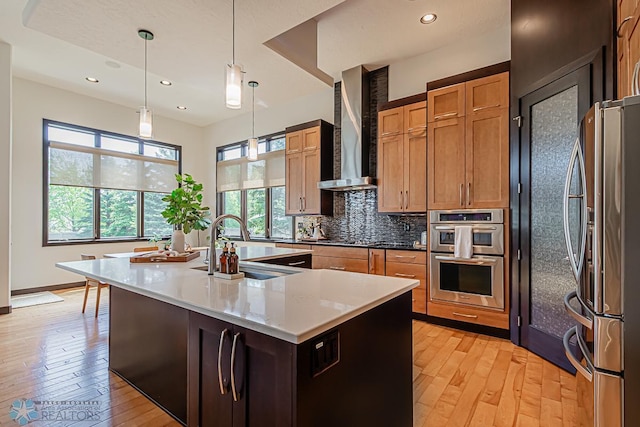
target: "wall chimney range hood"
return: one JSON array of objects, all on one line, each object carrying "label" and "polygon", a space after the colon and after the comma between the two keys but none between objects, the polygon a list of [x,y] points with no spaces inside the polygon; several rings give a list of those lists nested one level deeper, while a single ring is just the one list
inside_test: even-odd
[{"label": "wall chimney range hood", "polygon": [[318,182],[317,187],[322,190],[341,191],[372,189],[376,188],[375,181],[369,174],[370,137],[369,132],[369,91],[368,72],[364,67],[358,66],[342,72],[341,95],[341,166],[339,179]]}]

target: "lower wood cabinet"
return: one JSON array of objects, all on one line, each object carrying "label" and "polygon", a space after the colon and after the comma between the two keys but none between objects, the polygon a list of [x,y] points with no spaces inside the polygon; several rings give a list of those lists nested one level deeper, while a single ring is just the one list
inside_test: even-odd
[{"label": "lower wood cabinet", "polygon": [[366,248],[333,246],[315,245],[313,251],[313,269],[328,269],[364,273],[369,273],[369,250]]},{"label": "lower wood cabinet", "polygon": [[429,301],[427,305],[429,315],[448,319],[487,326],[502,329],[509,329],[509,316],[508,312],[477,308],[463,305],[464,304],[455,304],[435,302]]},{"label": "lower wood cabinet", "polygon": [[386,276],[415,279],[420,280],[420,285],[412,290],[412,311],[416,313],[426,314],[427,263],[427,256],[426,251],[386,250]]},{"label": "lower wood cabinet", "polygon": [[385,275],[385,249],[369,249],[369,269],[368,273],[378,275]]},{"label": "lower wood cabinet", "polygon": [[189,337],[188,426],[286,426],[293,425],[293,365],[294,345],[272,337],[190,311],[189,326]]}]

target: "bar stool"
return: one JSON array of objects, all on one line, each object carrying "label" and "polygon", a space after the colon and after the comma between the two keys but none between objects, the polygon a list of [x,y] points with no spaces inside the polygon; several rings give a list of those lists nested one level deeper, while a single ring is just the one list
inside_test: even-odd
[{"label": "bar stool", "polygon": [[[85,310],[90,287],[94,285],[97,289],[96,307],[95,312],[96,319],[98,315],[101,290],[104,287],[108,287],[108,284],[89,277],[85,277],[85,291],[83,305],[82,309],[82,313],[85,313]],[[81,260],[95,260],[96,256],[95,255],[81,254]]]}]

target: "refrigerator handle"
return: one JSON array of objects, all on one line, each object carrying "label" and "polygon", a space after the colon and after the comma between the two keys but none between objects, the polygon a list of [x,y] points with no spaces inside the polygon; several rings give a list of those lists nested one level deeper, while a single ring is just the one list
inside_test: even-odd
[{"label": "refrigerator handle", "polygon": [[[564,296],[564,305],[567,312],[573,318],[579,323],[588,328],[593,330],[593,321],[590,319],[584,316],[576,310],[570,305],[570,301],[577,298],[577,291],[573,291]],[[583,304],[580,302],[581,306]]]},{"label": "refrigerator handle", "polygon": [[[577,138],[569,161],[565,182],[563,205],[563,225],[567,249],[572,270],[575,277],[578,282],[580,281],[580,276],[583,264],[586,239],[587,224],[586,211],[586,186],[584,161],[580,145],[580,138]],[[582,199],[582,213],[580,243],[579,252],[574,252],[577,248],[573,247],[571,240],[569,225],[569,201],[572,199]],[[573,176],[573,170],[577,160],[581,182],[581,192],[577,194],[570,194],[571,180]]]},{"label": "refrigerator handle", "polygon": [[563,340],[563,344],[566,356],[571,364],[575,367],[574,368],[590,382],[592,382],[593,378],[593,373],[594,369],[591,363],[587,357],[586,357],[584,349],[582,347],[581,341],[578,337],[576,340],[580,349],[587,364],[587,366],[583,366],[573,353],[570,348],[570,339],[578,334],[578,327],[574,326],[567,331],[564,335]]}]

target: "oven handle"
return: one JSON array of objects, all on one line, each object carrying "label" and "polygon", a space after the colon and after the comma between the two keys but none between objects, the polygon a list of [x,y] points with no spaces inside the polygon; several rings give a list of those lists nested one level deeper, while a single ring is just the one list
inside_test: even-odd
[{"label": "oven handle", "polygon": [[[577,322],[590,329],[593,329],[593,321],[590,319],[584,316],[573,308],[574,307],[570,305],[570,301],[577,298],[577,291],[573,291],[564,296],[564,304],[565,308],[569,315],[571,315]],[[582,305],[582,301],[578,300],[581,305]]]},{"label": "oven handle", "polygon": [[485,264],[495,264],[497,261],[494,259],[485,257],[469,258],[470,259],[463,258],[459,258],[447,256],[443,256],[437,255],[434,259],[441,261],[445,261],[460,264],[476,264],[480,265]]},{"label": "oven handle", "polygon": [[[578,331],[578,326],[573,326],[564,334],[563,343],[565,354],[569,361],[574,367],[581,374],[590,382],[592,382],[594,369],[593,365],[586,355],[587,354],[579,337],[577,337]],[[574,336],[576,336],[576,340],[579,348],[588,366],[583,366],[570,349],[570,339]]]},{"label": "oven handle", "polygon": [[[472,232],[479,231],[496,231],[498,228],[495,226],[482,225],[472,226]],[[455,230],[455,226],[441,225],[443,226],[434,226],[433,228],[436,230],[452,231]]]}]

